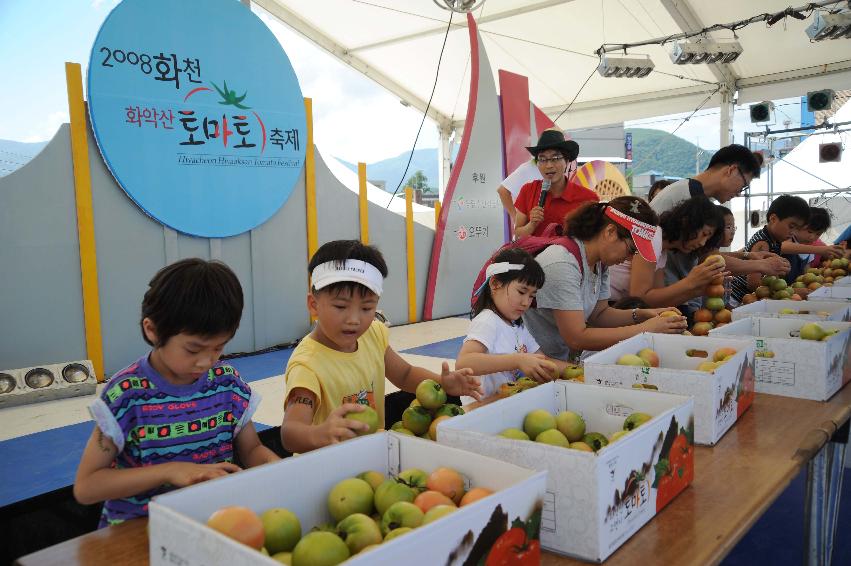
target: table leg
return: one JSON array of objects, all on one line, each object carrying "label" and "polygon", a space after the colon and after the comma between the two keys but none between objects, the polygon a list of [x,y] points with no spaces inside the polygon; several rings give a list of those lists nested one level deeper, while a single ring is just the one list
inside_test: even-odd
[{"label": "table leg", "polygon": [[846,448],[848,441],[849,421],[846,421],[808,464],[808,473],[805,512],[805,563],[809,566],[829,566],[831,562],[839,509]]}]

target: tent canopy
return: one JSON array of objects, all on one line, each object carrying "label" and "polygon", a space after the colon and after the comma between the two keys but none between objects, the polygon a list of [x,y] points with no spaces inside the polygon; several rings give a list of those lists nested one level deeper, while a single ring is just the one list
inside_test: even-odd
[{"label": "tent canopy", "polygon": [[[740,29],[736,34],[744,53],[732,64],[674,65],[668,53],[673,44],[629,48],[629,54],[649,54],[656,68],[647,78],[605,78],[594,72],[599,60],[595,52],[602,44],[633,43],[745,19],[763,12],[778,13],[790,6],[789,0],[763,0],[759,2],[675,0],[487,0],[474,14],[495,76],[500,68],[529,77],[530,98],[553,119],[569,104],[588,78],[571,109],[556,122],[565,130],[693,110],[707,98],[706,107],[719,106],[725,93],[730,97],[737,91],[739,104],[804,95],[808,90],[848,88],[851,83],[851,40],[841,39],[811,43],[804,30],[813,19],[784,18],[769,28],[763,21]],[[426,0],[253,0],[257,4],[323,48],[399,96],[403,102],[424,111],[433,87],[438,58],[451,13]],[[454,13],[429,114],[443,130],[459,129],[465,116],[470,72],[466,18]],[[732,40],[734,33],[724,30],[707,34],[711,40]]]}]

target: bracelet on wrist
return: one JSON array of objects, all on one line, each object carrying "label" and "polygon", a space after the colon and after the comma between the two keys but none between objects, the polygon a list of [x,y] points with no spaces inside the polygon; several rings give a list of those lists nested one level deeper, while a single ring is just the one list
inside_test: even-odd
[{"label": "bracelet on wrist", "polygon": [[637,308],[633,308],[632,310],[632,314],[631,314],[633,322],[636,324],[639,322],[637,312],[638,309]]}]

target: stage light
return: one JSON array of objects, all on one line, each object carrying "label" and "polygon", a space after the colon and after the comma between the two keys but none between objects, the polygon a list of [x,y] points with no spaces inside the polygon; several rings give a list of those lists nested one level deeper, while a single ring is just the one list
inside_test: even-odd
[{"label": "stage light", "polygon": [[670,56],[673,63],[682,65],[687,64],[716,63],[729,63],[735,61],[741,54],[743,50],[738,41],[717,42],[713,41],[702,41],[700,42],[677,42],[670,52]]},{"label": "stage light", "polygon": [[851,12],[846,11],[836,13],[816,12],[810,25],[806,28],[805,32],[811,41],[821,41],[829,39],[851,38]]},{"label": "stage light", "polygon": [[17,385],[14,377],[8,373],[0,373],[0,395],[7,393],[15,389]]},{"label": "stage light", "polygon": [[836,163],[841,162],[843,149],[842,144],[837,142],[832,142],[830,143],[824,143],[819,145],[819,163]]},{"label": "stage light", "polygon": [[810,112],[829,110],[832,106],[835,96],[835,91],[831,89],[824,89],[822,90],[807,92],[807,110]]},{"label": "stage light", "polygon": [[603,55],[597,68],[598,73],[604,77],[643,78],[650,74],[655,66],[648,56],[643,58],[637,57],[614,57]]},{"label": "stage light", "polygon": [[49,370],[40,367],[29,370],[25,375],[25,381],[26,385],[33,389],[39,389],[50,386],[55,381],[54,376]]},{"label": "stage light", "polygon": [[91,362],[87,360],[0,371],[0,408],[15,406],[76,396],[95,394],[96,388],[96,378]]},{"label": "stage light", "polygon": [[458,13],[467,13],[476,9],[484,3],[484,0],[433,0],[436,5],[443,9],[446,9]]},{"label": "stage light", "polygon": [[761,227],[765,225],[767,221],[767,211],[763,211],[753,210],[750,214],[750,223],[751,227],[756,228]]},{"label": "stage light", "polygon": [[774,110],[774,106],[772,102],[768,101],[763,102],[751,105],[749,109],[750,119],[751,123],[769,122],[772,118],[772,114]]},{"label": "stage light", "polygon": [[83,364],[77,363],[72,363],[65,366],[62,371],[62,376],[65,381],[69,383],[80,383],[86,381],[90,376],[89,370]]}]

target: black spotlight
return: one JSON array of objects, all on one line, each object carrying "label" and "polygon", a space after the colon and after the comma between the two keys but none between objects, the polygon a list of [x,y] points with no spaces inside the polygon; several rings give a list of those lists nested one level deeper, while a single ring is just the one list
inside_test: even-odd
[{"label": "black spotlight", "polygon": [[771,115],[774,106],[772,102],[768,101],[759,103],[749,106],[750,114],[750,122],[755,123],[766,122],[771,120]]},{"label": "black spotlight", "polygon": [[835,95],[835,91],[831,89],[824,89],[822,90],[807,92],[807,110],[811,112],[828,110],[831,108]]},{"label": "black spotlight", "polygon": [[825,143],[819,145],[819,163],[825,163],[840,162],[842,155],[842,144],[837,142]]}]

